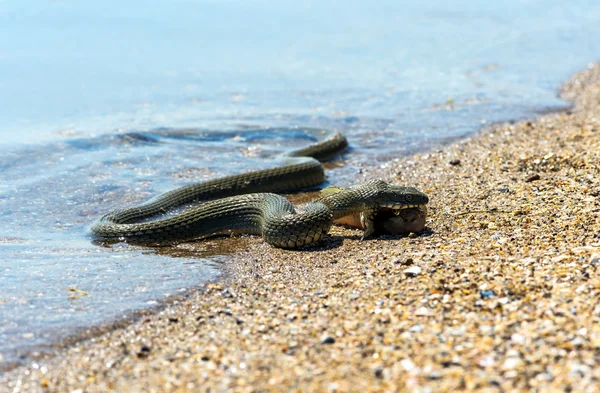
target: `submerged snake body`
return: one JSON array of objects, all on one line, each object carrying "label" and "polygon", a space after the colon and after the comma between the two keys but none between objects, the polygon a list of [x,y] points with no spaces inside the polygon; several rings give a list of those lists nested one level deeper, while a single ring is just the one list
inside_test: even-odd
[{"label": "submerged snake body", "polygon": [[[235,175],[182,187],[168,192],[140,206],[111,212],[100,218],[92,227],[92,232],[96,238],[110,242],[125,241],[138,244],[159,245],[187,241],[219,234],[238,233],[262,235],[269,244],[284,248],[294,248],[310,244],[322,238],[329,230],[334,221],[348,216],[359,215],[364,224],[365,232],[363,238],[373,234],[375,214],[382,209],[397,211],[424,205],[428,200],[426,195],[411,187],[394,186],[378,180],[327,195],[307,205],[302,213],[297,213],[289,200],[270,192],[290,191],[322,184],[325,179],[324,171],[318,160],[324,160],[337,154],[347,146],[346,139],[340,133],[329,133],[319,130],[304,130],[307,135],[319,137],[323,140],[304,149],[294,151],[283,156],[284,165],[276,168]],[[147,221],[189,205],[193,205],[179,213],[151,221]]]}]

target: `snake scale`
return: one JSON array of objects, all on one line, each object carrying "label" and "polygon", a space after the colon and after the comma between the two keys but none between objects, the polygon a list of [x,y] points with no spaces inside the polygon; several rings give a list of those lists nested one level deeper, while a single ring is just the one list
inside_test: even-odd
[{"label": "snake scale", "polygon": [[[397,215],[406,210],[424,207],[428,201],[428,196],[412,187],[394,186],[380,180],[374,180],[345,190],[337,189],[306,205],[303,212],[297,212],[292,203],[275,192],[291,191],[315,186],[325,182],[324,170],[320,162],[331,158],[343,151],[348,145],[346,138],[340,133],[317,129],[298,129],[305,135],[318,141],[305,148],[289,152],[279,157],[282,165],[274,168],[233,175],[177,188],[138,206],[109,212],[95,222],[91,230],[96,239],[107,243],[122,242],[149,245],[164,245],[194,240],[220,234],[232,234],[243,233],[261,235],[267,243],[280,248],[296,248],[316,242],[326,235],[334,222],[358,221],[364,230],[363,238],[369,237],[375,230],[375,217],[383,210]],[[168,214],[183,209],[173,214]]]}]

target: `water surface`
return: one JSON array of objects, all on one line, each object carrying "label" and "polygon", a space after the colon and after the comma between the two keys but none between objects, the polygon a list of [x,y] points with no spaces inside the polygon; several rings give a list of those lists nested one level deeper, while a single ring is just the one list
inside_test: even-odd
[{"label": "water surface", "polygon": [[344,131],[353,146],[344,157],[344,165],[329,169],[329,182],[344,186],[357,181],[357,173],[423,149],[428,149],[475,132],[482,124],[534,116],[538,111],[564,107],[555,94],[561,82],[600,55],[600,3],[587,1],[531,0],[498,2],[458,1],[401,2],[321,1],[290,2],[260,1],[87,2],[34,0],[24,3],[0,1],[0,270],[0,362],[16,361],[30,347],[50,343],[84,327],[117,319],[135,310],[149,307],[219,275],[219,265],[227,257],[209,241],[204,254],[184,257],[118,245],[108,249],[90,243],[89,226],[98,215],[111,209],[137,203],[179,185],[273,165],[266,157],[311,142],[295,133],[294,127],[322,127]]}]

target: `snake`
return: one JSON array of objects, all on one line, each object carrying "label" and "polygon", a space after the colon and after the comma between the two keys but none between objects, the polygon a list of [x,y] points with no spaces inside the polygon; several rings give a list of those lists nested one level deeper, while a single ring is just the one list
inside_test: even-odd
[{"label": "snake", "polygon": [[288,200],[277,193],[294,191],[318,186],[325,181],[325,172],[321,162],[333,158],[345,150],[348,145],[346,137],[339,132],[320,129],[303,128],[296,131],[316,141],[305,148],[288,151],[278,157],[281,164],[274,168],[253,171],[186,185],[167,192],[137,206],[111,211],[100,217],[90,228],[96,241],[111,243],[123,242],[155,246],[170,245],[225,234],[243,234],[260,235],[267,243],[279,248],[292,249],[308,245],[320,240],[327,234],[334,223],[354,226],[364,229],[362,240],[370,237],[375,232],[377,216],[396,232],[406,230],[424,221],[428,196],[414,187],[393,185],[381,180],[372,180],[346,189],[336,188],[326,188],[320,197],[298,210]]}]

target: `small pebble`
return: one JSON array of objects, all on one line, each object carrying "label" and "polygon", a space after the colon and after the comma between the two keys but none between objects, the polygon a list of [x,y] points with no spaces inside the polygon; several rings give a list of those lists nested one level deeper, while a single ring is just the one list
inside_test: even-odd
[{"label": "small pebble", "polygon": [[455,158],[449,161],[449,163],[450,165],[455,166],[462,164],[460,163],[462,162],[458,159]]},{"label": "small pebble", "polygon": [[333,337],[326,334],[324,335],[323,335],[320,342],[322,343],[320,344],[331,344],[335,343],[336,340]]},{"label": "small pebble", "polygon": [[404,270],[404,274],[411,277],[414,277],[420,274],[422,270],[419,266],[412,266]]},{"label": "small pebble", "polygon": [[233,296],[233,294],[227,289],[225,289],[221,291],[221,295],[227,297],[232,298]]},{"label": "small pebble", "polygon": [[407,372],[415,372],[419,369],[411,359],[409,359],[407,358],[400,361],[400,366]]},{"label": "small pebble", "polygon": [[432,316],[433,314],[431,310],[426,307],[420,307],[415,311],[415,315],[418,316]]},{"label": "small pebble", "polygon": [[142,345],[139,352],[137,354],[138,358],[146,358],[150,355],[151,351],[151,349],[150,347],[146,345]]},{"label": "small pebble", "polygon": [[521,359],[517,357],[508,357],[504,362],[501,367],[502,370],[507,371],[518,369],[522,367],[523,363],[522,359]]},{"label": "small pebble", "polygon": [[427,375],[427,379],[432,380],[437,380],[442,378],[443,376],[442,372],[438,370],[435,370],[433,371]]},{"label": "small pebble", "polygon": [[525,179],[525,182],[531,182],[535,181],[540,180],[540,175],[538,174],[533,174]]},{"label": "small pebble", "polygon": [[492,298],[496,296],[495,292],[492,290],[483,290],[485,291],[480,291],[480,297],[483,299],[487,299]]}]

